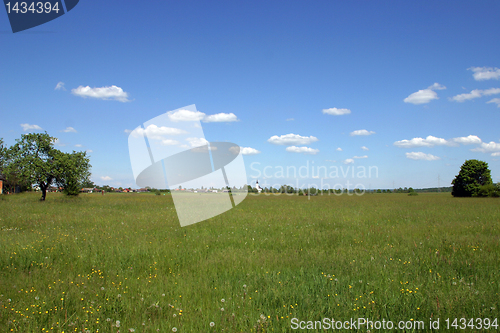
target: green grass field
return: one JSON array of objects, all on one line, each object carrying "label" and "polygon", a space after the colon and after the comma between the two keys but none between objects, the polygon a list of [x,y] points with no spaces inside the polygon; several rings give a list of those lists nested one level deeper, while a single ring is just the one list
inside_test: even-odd
[{"label": "green grass field", "polygon": [[[406,329],[407,332],[430,332],[429,319],[440,320],[440,331],[447,331],[444,319],[463,318],[499,318],[500,243],[500,200],[493,198],[454,198],[449,194],[423,194],[413,197],[402,194],[368,194],[361,196],[319,196],[315,197],[250,195],[239,206],[217,217],[183,228],[179,225],[171,197],[146,194],[83,194],[76,198],[50,193],[46,202],[38,202],[39,194],[4,195],[0,202],[0,332],[291,332],[291,318],[303,321],[319,321],[325,318],[344,321],[354,318],[367,318],[374,321],[424,322],[425,328]],[[451,331],[485,331],[477,327]],[[359,327],[350,331],[367,332],[366,328]]]}]

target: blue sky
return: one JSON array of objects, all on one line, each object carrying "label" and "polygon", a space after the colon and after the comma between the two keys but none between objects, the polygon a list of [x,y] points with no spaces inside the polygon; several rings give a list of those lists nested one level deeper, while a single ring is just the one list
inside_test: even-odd
[{"label": "blue sky", "polygon": [[[246,148],[244,158],[249,182],[298,185],[345,184],[348,179],[367,188],[415,187],[448,186],[466,159],[481,159],[489,164],[494,182],[500,181],[500,57],[499,1],[424,1],[414,2],[388,1],[217,1],[150,2],[81,1],[72,11],[55,20],[23,32],[12,34],[5,10],[0,10],[0,106],[2,116],[0,135],[9,146],[24,133],[43,130],[58,138],[57,147],[63,151],[88,150],[91,158],[93,182],[102,185],[136,187],[129,157],[128,138],[130,131],[154,117],[192,104],[207,117],[201,122],[207,141],[230,141]],[[294,178],[279,174],[279,168],[298,168],[308,165],[312,176]],[[376,166],[378,174],[363,178],[351,173]],[[327,175],[312,175],[313,166],[327,168]],[[335,169],[340,176],[328,175]]]}]

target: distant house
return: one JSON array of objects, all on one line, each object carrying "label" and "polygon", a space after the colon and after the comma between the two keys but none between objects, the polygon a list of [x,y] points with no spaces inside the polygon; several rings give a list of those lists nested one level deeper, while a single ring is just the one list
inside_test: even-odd
[{"label": "distant house", "polygon": [[91,188],[83,188],[82,187],[81,192],[86,193],[93,193],[93,190],[95,189]]}]

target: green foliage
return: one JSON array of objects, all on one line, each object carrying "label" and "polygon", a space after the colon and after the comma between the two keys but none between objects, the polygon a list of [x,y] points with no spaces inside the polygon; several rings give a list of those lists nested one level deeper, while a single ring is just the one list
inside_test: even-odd
[{"label": "green foliage", "polygon": [[480,187],[478,191],[474,196],[481,197],[500,197],[500,184],[495,184],[497,185],[491,184],[487,184],[489,185],[484,185]]},{"label": "green foliage", "polygon": [[486,162],[473,159],[474,160],[466,160],[464,164],[463,164],[459,173],[452,182],[453,187],[452,194],[455,197],[466,197],[477,196],[481,187],[482,186],[492,184],[492,181],[489,168]]},{"label": "green foliage", "polygon": [[1,176],[3,174],[3,170],[5,166],[7,159],[7,149],[4,145],[3,139],[1,137],[0,140],[0,174]]},{"label": "green foliage", "polygon": [[75,196],[79,194],[84,183],[90,182],[90,165],[89,160],[86,156],[86,152],[77,152],[73,151],[73,153],[58,153],[57,160],[56,183],[63,188],[63,192],[66,194]]},{"label": "green foliage", "polygon": [[42,191],[42,196],[41,200],[45,200],[46,192],[49,187],[54,183],[64,188],[64,192],[69,195],[78,195],[83,183],[89,182],[90,172],[90,164],[85,152],[64,153],[54,148],[54,143],[57,139],[48,135],[47,133],[31,133],[22,135],[21,139],[17,139],[15,144],[6,151],[6,162],[4,162],[4,174],[8,182],[30,188],[32,184],[37,184]]}]

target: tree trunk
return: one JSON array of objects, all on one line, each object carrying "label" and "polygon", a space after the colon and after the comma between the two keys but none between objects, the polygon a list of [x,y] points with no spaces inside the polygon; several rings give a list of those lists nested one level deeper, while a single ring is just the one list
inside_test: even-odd
[{"label": "tree trunk", "polygon": [[42,192],[42,196],[40,200],[41,201],[45,201],[46,195],[46,191],[48,186],[46,184],[42,183],[40,184],[40,188]]}]

